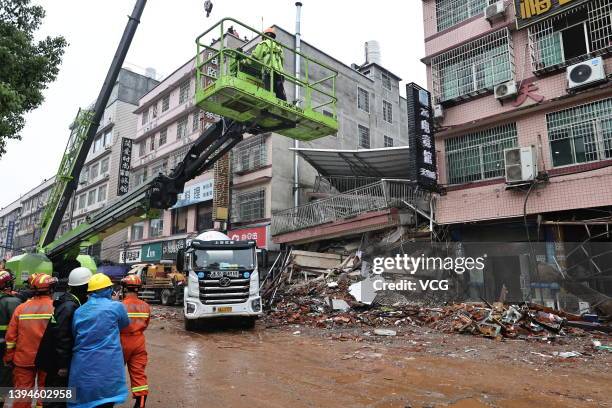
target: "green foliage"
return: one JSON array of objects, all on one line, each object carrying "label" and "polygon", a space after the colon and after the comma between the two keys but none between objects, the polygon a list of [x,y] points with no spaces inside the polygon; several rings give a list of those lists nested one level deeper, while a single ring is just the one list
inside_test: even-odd
[{"label": "green foliage", "polygon": [[45,14],[43,7],[30,5],[30,0],[0,0],[0,158],[5,152],[7,139],[20,139],[20,133],[25,124],[23,115],[36,108],[43,102],[44,98],[42,93],[49,83],[56,79],[61,61],[67,42],[63,37],[47,37],[39,41],[34,40],[34,33],[40,26]]}]

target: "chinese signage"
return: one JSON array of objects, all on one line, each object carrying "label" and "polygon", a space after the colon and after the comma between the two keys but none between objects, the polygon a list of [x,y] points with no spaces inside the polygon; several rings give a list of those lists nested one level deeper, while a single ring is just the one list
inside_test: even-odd
[{"label": "chinese signage", "polygon": [[120,159],[119,174],[117,191],[117,195],[120,196],[124,195],[128,192],[129,188],[129,175],[131,167],[132,145],[132,140],[127,138],[122,138],[121,145]]},{"label": "chinese signage", "polygon": [[232,240],[237,241],[250,241],[248,240],[256,241],[257,248],[266,248],[267,242],[267,226],[260,226],[258,227],[244,228],[232,230],[228,231],[227,234]]},{"label": "chinese signage", "polygon": [[14,234],[15,228],[15,222],[13,221],[9,221],[7,227],[6,237],[5,242],[5,247],[9,249],[13,247]]},{"label": "chinese signage", "polygon": [[199,183],[188,186],[185,186],[183,193],[179,194],[177,202],[173,208],[178,208],[183,207],[201,202],[206,201],[213,199],[213,180],[211,179]]},{"label": "chinese signage", "polygon": [[135,248],[133,249],[129,249],[126,251],[121,251],[120,253],[120,257],[119,262],[122,263],[136,263],[141,262],[141,248]]},{"label": "chinese signage", "polygon": [[517,28],[521,29],[530,25],[541,21],[553,15],[557,14],[584,3],[588,2],[590,0],[514,0],[515,2]]},{"label": "chinese signage", "polygon": [[148,244],[143,245],[141,251],[141,260],[148,262],[155,262],[160,260],[162,255],[162,245],[161,241],[156,243]]},{"label": "chinese signage", "polygon": [[176,260],[178,251],[185,248],[187,240],[183,239],[176,240],[166,241],[162,243],[162,254],[161,259],[170,260]]},{"label": "chinese signage", "polygon": [[437,175],[436,156],[432,116],[431,97],[429,92],[414,83],[407,84],[407,98],[409,141],[409,145],[411,148],[411,158],[414,169],[414,174],[410,176],[417,181],[418,185],[430,191],[437,189]]}]

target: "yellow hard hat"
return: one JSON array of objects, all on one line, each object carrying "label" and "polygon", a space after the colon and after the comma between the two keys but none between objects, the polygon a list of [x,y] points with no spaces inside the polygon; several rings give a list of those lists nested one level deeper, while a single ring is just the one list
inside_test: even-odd
[{"label": "yellow hard hat", "polygon": [[96,273],[90,278],[88,285],[88,292],[93,292],[102,289],[107,288],[112,286],[113,284],[108,276],[102,273]]}]

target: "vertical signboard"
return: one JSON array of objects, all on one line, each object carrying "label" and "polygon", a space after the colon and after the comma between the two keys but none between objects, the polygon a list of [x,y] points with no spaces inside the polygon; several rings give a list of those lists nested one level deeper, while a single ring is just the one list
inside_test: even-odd
[{"label": "vertical signboard", "polygon": [[9,221],[7,227],[5,246],[8,250],[13,248],[14,235],[15,227],[15,222],[13,221]]},{"label": "vertical signboard", "polygon": [[437,190],[437,173],[436,156],[431,101],[431,96],[429,92],[416,84],[412,83],[407,84],[407,110],[409,138],[409,146],[411,147],[412,163],[415,174],[411,175],[422,188],[432,191]]},{"label": "vertical signboard", "polygon": [[221,158],[221,159],[214,163],[214,179],[213,186],[214,190],[213,197],[213,221],[224,223],[228,221],[229,205],[230,173],[230,165],[229,152]]},{"label": "vertical signboard", "polygon": [[128,192],[129,188],[129,177],[131,166],[132,149],[133,141],[127,138],[122,138],[121,145],[119,173],[117,191],[117,195],[120,196],[124,195]]}]

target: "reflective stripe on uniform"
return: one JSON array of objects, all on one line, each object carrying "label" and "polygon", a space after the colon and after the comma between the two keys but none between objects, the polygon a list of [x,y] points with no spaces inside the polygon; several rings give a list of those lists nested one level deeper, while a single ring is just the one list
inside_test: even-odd
[{"label": "reflective stripe on uniform", "polygon": [[142,386],[134,387],[131,389],[133,393],[134,392],[144,391],[149,389],[148,385],[144,385]]},{"label": "reflective stripe on uniform", "polygon": [[16,344],[15,342],[6,342],[6,348],[9,349],[15,348]]},{"label": "reflective stripe on uniform", "polygon": [[20,320],[39,320],[46,319],[44,320],[50,319],[53,315],[50,313],[41,313],[37,314],[20,314],[19,317]]},{"label": "reflective stripe on uniform", "polygon": [[128,317],[133,318],[148,318],[149,316],[149,314],[147,313],[140,313],[134,312],[132,313],[128,313]]},{"label": "reflective stripe on uniform", "polygon": [[6,331],[8,329],[8,325],[0,325],[0,331]]}]

